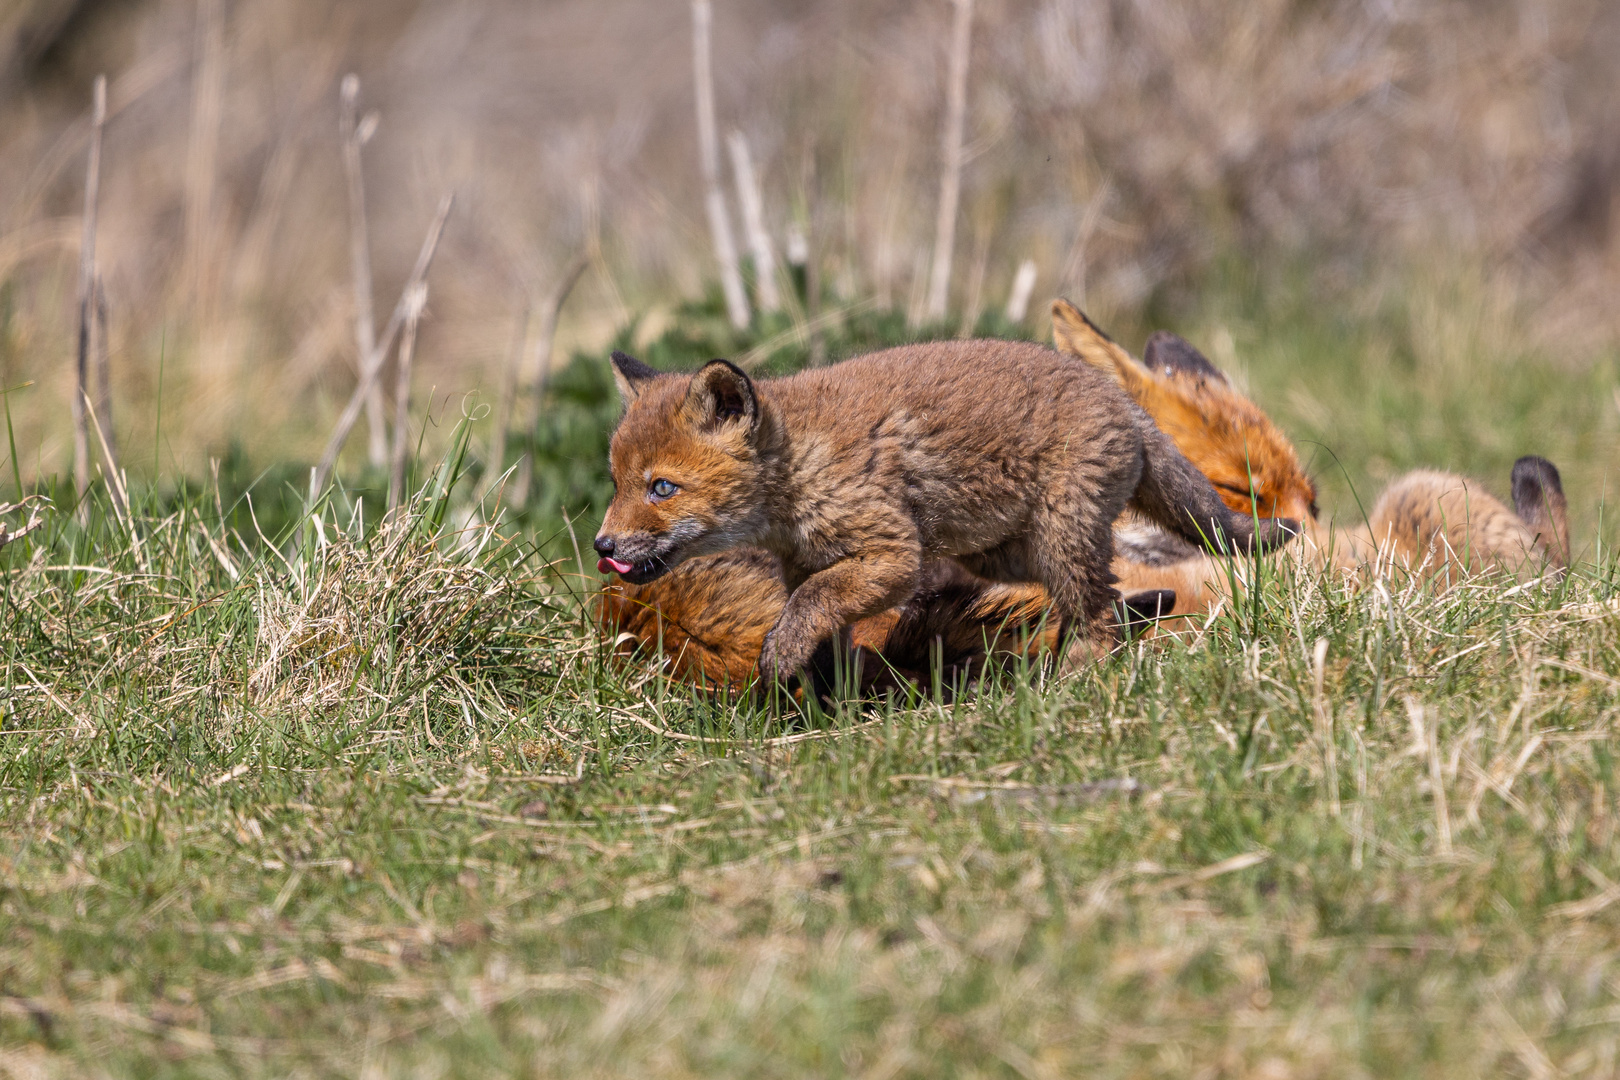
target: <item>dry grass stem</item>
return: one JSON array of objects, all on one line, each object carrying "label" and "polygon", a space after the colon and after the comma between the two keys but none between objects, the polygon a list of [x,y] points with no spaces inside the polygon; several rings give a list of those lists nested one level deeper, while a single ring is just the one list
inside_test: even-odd
[{"label": "dry grass stem", "polygon": [[194,32],[191,127],[185,174],[185,235],[190,298],[200,325],[206,326],[215,314],[216,263],[213,236],[220,136],[224,104],[225,0],[196,0]]},{"label": "dry grass stem", "polygon": [[975,238],[973,260],[971,264],[967,291],[957,332],[959,338],[972,338],[983,311],[983,296],[985,276],[988,268],[991,231],[987,223],[981,223]]},{"label": "dry grass stem", "polygon": [[[571,260],[541,305],[541,319],[533,350],[528,359],[521,394],[528,406],[522,431],[528,440],[536,439],[540,431],[547,387],[552,366],[555,341],[562,310],[573,290],[592,260],[589,254],[581,254]],[[526,451],[520,463],[513,491],[513,501],[521,505],[527,501],[531,481],[533,464],[531,454]],[[498,470],[501,464],[497,460],[491,467]]]},{"label": "dry grass stem", "polygon": [[1017,269],[1005,308],[1005,318],[1016,325],[1024,320],[1037,278],[1037,268],[1033,259],[1024,259]]},{"label": "dry grass stem", "polygon": [[406,306],[404,329],[399,349],[396,368],[395,405],[390,481],[388,492],[388,508],[391,512],[399,507],[404,496],[409,444],[410,385],[415,348],[419,324],[427,298],[427,286],[419,282],[405,298]]},{"label": "dry grass stem", "polygon": [[371,356],[362,367],[360,378],[337,423],[319,462],[312,474],[312,488],[317,493],[324,490],[343,445],[357,420],[366,397],[380,379],[383,362],[401,328],[412,292],[424,284],[454,201],[453,195],[447,194],[442,199],[400,298]]},{"label": "dry grass stem", "polygon": [[494,414],[485,474],[482,480],[478,498],[482,501],[504,473],[504,465],[509,426],[511,426],[519,374],[527,338],[531,307],[525,302],[515,322],[513,337],[500,373],[500,380],[494,404]]},{"label": "dry grass stem", "polygon": [[93,289],[95,326],[93,335],[92,362],[95,386],[95,407],[102,430],[104,451],[110,468],[115,471],[119,469],[113,417],[110,360],[110,345],[108,307],[104,281],[98,270],[94,275]]},{"label": "dry grass stem", "polygon": [[740,130],[732,130],[728,137],[728,146],[746,234],[754,266],[756,301],[761,312],[770,314],[781,310],[781,301],[777,281],[777,270],[772,241],[765,224],[763,198],[759,181],[746,138]]},{"label": "dry grass stem", "polygon": [[1325,664],[1330,643],[1327,638],[1317,639],[1313,650],[1311,671],[1313,691],[1312,709],[1323,754],[1325,780],[1328,796],[1330,814],[1336,818],[1340,815],[1340,805],[1337,760],[1337,749],[1332,710],[1324,692]]},{"label": "dry grass stem", "polygon": [[[76,367],[76,390],[72,400],[74,427],[74,459],[73,470],[76,495],[81,507],[88,492],[91,462],[86,409],[89,398],[96,278],[95,244],[99,196],[102,137],[106,116],[106,77],[98,75],[94,81],[89,150],[87,163],[78,278],[78,325]],[[83,521],[83,509],[77,511]]]},{"label": "dry grass stem", "polygon": [[[362,121],[358,112],[359,78],[353,73],[344,76],[340,86],[340,135],[349,211],[349,238],[352,275],[357,358],[362,372],[376,350],[373,283],[368,222],[363,173],[362,150],[376,130],[377,115],[369,112]],[[382,386],[379,379],[365,401],[368,432],[368,453],[371,466],[381,468],[386,462],[388,452]]]},{"label": "dry grass stem", "polygon": [[48,499],[39,495],[31,495],[11,503],[0,503],[0,516],[11,514],[26,508],[30,511],[27,520],[14,529],[9,522],[0,521],[0,549],[42,527],[45,523],[44,510],[50,505]]},{"label": "dry grass stem", "polygon": [[961,187],[961,176],[964,160],[963,149],[973,10],[973,0],[952,0],[955,8],[951,40],[946,106],[943,123],[940,182],[932,266],[928,289],[926,313],[929,320],[939,322],[945,318],[948,302],[956,224]]},{"label": "dry grass stem", "polygon": [[705,192],[705,205],[728,314],[732,325],[738,329],[746,328],[751,321],[748,302],[738,264],[738,255],[724,198],[722,194],[711,54],[712,5],[709,0],[692,0],[694,81],[700,163]]},{"label": "dry grass stem", "polygon": [[1409,696],[1404,700],[1413,734],[1413,750],[1427,761],[1436,830],[1437,853],[1444,858],[1453,855],[1452,833],[1443,766],[1439,746],[1439,717],[1435,715],[1432,723],[1425,723],[1426,708],[1417,698]]}]

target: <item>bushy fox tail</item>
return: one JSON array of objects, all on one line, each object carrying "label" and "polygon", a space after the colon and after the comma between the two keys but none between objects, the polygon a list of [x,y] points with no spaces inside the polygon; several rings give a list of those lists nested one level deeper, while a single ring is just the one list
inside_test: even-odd
[{"label": "bushy fox tail", "polygon": [[1567,567],[1569,557],[1566,503],[1557,468],[1541,457],[1521,457],[1512,471],[1513,509],[1465,478],[1448,473],[1417,469],[1398,478],[1378,497],[1366,526],[1343,533],[1345,565],[1385,561],[1449,584],[1480,572],[1505,571],[1521,578]]}]

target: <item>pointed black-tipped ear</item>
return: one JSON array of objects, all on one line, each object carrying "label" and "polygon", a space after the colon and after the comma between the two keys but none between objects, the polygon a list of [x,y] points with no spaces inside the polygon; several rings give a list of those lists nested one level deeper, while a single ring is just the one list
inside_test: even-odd
[{"label": "pointed black-tipped ear", "polygon": [[645,385],[662,374],[636,359],[618,350],[611,353],[611,362],[617,387],[626,406],[636,399]]},{"label": "pointed black-tipped ear", "polygon": [[717,359],[709,362],[693,377],[686,403],[687,410],[700,429],[708,430],[738,422],[751,431],[758,422],[758,404],[753,383],[747,374],[728,361]]},{"label": "pointed black-tipped ear", "polygon": [[1143,359],[1146,366],[1156,374],[1168,376],[1182,375],[1203,379],[1212,379],[1223,384],[1227,382],[1225,375],[1207,358],[1186,340],[1172,333],[1160,330],[1151,335],[1145,345]]}]

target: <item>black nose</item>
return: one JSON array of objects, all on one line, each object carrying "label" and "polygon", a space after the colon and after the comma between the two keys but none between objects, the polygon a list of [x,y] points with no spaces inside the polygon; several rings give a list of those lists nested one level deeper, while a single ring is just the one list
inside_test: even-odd
[{"label": "black nose", "polygon": [[598,536],[595,540],[593,545],[596,551],[603,556],[611,555],[615,549],[615,542],[611,537],[603,536]]}]

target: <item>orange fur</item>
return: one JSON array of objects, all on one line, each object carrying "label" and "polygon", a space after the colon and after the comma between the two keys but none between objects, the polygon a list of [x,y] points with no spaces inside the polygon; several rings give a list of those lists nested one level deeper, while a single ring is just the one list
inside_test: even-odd
[{"label": "orange fur", "polygon": [[[1364,577],[1394,568],[1423,574],[1442,585],[1488,570],[1524,575],[1567,563],[1568,530],[1555,468],[1521,493],[1519,467],[1514,474],[1516,513],[1478,487],[1452,474],[1418,471],[1397,479],[1378,501],[1368,523],[1337,529],[1318,520],[1315,487],[1288,438],[1211,364],[1181,340],[1155,334],[1141,361],[1131,356],[1072,305],[1060,299],[1053,304],[1054,339],[1058,349],[1110,374],[1149,414],[1235,511],[1300,519],[1307,531],[1294,556],[1313,566]],[[681,680],[712,687],[739,685],[752,677],[764,637],[787,598],[779,569],[765,553],[736,551],[689,561],[656,582],[641,587],[616,583],[604,589],[602,618],[629,648],[662,646],[668,672]],[[931,661],[961,673],[991,658],[1055,649],[1058,628],[1047,616],[1046,594],[1039,586],[993,585],[958,572],[940,572],[941,585],[924,587],[908,602],[854,623],[848,633],[869,687],[886,685],[881,673],[892,669],[916,681]],[[1173,589],[1177,600],[1163,629],[1184,629],[1229,594],[1235,567],[1185,545],[1181,550],[1127,517],[1116,526],[1113,571],[1122,595]]]},{"label": "orange fur", "polygon": [[[1142,406],[1189,460],[1210,479],[1228,506],[1241,513],[1301,520],[1317,517],[1316,486],[1302,466],[1293,445],[1259,408],[1235,390],[1218,370],[1181,339],[1161,333],[1149,340],[1149,356],[1162,353],[1167,361],[1161,366],[1135,360],[1065,299],[1051,305],[1056,347],[1111,375]],[[1183,363],[1169,367],[1172,357]]]}]

